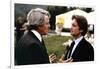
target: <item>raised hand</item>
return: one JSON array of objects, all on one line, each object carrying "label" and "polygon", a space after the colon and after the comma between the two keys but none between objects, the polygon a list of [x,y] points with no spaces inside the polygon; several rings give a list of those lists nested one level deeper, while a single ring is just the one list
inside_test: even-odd
[{"label": "raised hand", "polygon": [[63,54],[59,60],[60,63],[66,63],[73,62],[73,61],[72,57],[68,58],[70,59],[64,60],[65,55]]},{"label": "raised hand", "polygon": [[49,58],[50,63],[55,63],[56,59],[56,55],[55,54],[51,54],[50,53]]}]

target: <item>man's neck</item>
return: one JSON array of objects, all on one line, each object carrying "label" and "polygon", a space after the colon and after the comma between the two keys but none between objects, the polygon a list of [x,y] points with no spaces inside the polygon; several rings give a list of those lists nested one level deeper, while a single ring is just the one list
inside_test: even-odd
[{"label": "man's neck", "polygon": [[81,34],[77,36],[73,36],[75,40],[81,37],[82,35]]}]

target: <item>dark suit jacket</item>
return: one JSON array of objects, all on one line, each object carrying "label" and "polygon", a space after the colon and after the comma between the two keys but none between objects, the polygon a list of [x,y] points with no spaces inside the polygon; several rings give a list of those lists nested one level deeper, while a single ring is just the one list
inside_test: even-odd
[{"label": "dark suit jacket", "polygon": [[49,63],[49,60],[46,48],[45,48],[44,44],[42,44],[36,36],[30,31],[22,37],[19,41],[18,44],[15,48],[15,65],[19,65],[34,64],[38,64]]},{"label": "dark suit jacket", "polygon": [[[73,61],[73,62],[84,61],[93,61],[94,59],[94,50],[90,43],[88,42],[83,38],[79,43],[74,51],[72,55]],[[66,60],[67,58],[67,52],[64,59]]]}]

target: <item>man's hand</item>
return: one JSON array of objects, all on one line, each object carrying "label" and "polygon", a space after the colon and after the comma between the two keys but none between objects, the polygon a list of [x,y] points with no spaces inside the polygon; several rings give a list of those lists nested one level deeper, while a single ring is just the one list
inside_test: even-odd
[{"label": "man's hand", "polygon": [[60,59],[59,60],[60,63],[66,63],[73,62],[73,61],[72,57],[68,58],[70,59],[64,60],[65,55],[62,55]]},{"label": "man's hand", "polygon": [[56,60],[56,55],[55,54],[51,54],[50,53],[49,58],[50,63],[54,63]]}]

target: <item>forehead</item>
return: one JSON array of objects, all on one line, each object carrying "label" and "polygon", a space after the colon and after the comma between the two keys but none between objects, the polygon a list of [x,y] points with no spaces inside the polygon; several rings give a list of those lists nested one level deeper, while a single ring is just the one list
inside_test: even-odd
[{"label": "forehead", "polygon": [[73,19],[72,22],[72,24],[78,24],[76,19]]},{"label": "forehead", "polygon": [[45,15],[44,14],[44,19],[45,21],[49,21],[49,16]]},{"label": "forehead", "polygon": [[72,26],[75,27],[79,27],[78,23],[75,18],[74,20],[73,18],[72,22]]}]

